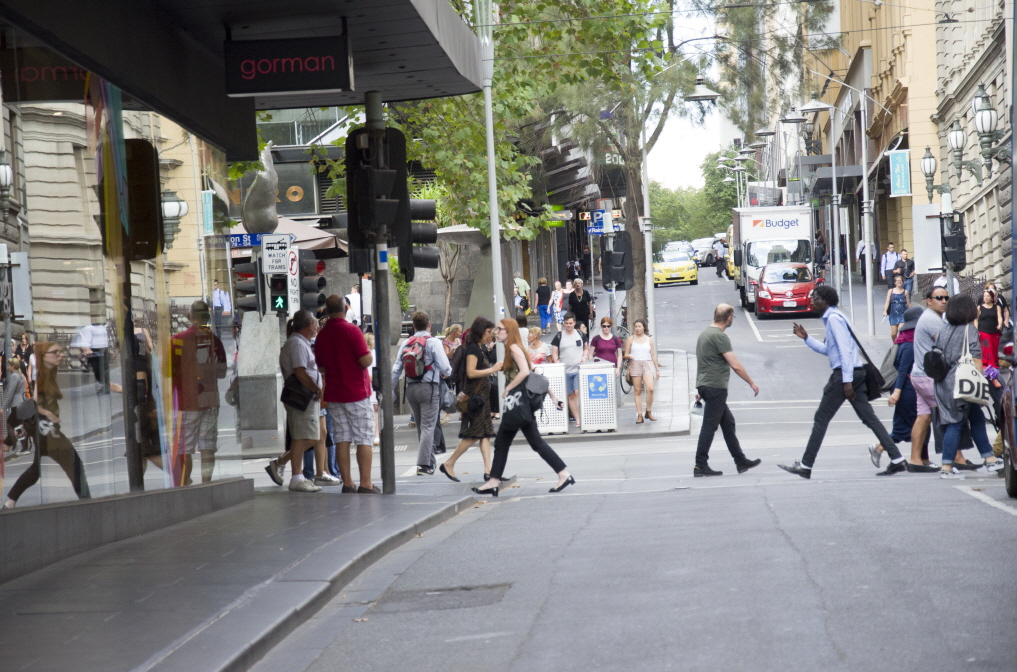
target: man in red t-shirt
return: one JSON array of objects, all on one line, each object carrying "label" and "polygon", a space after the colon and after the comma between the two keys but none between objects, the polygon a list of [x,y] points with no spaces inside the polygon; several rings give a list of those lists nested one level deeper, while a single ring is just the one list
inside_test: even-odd
[{"label": "man in red t-shirt", "polygon": [[371,482],[372,446],[374,435],[374,413],[371,401],[371,381],[369,371],[373,358],[360,329],[345,319],[347,307],[344,296],[330,295],[325,304],[328,320],[317,336],[314,347],[316,363],[324,379],[323,400],[332,419],[339,469],[343,484],[343,492],[354,492],[354,483],[351,473],[350,444],[357,445],[357,459],[360,475],[360,487],[355,491],[361,493],[381,493]]}]

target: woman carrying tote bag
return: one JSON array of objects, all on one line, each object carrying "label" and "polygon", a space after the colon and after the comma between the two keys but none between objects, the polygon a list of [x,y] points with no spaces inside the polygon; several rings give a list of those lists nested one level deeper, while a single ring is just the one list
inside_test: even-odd
[{"label": "woman carrying tote bag", "polygon": [[964,355],[970,355],[974,370],[981,371],[981,349],[977,330],[973,324],[978,316],[978,309],[974,301],[966,295],[955,295],[948,303],[946,314],[947,325],[943,327],[936,339],[936,344],[942,351],[946,361],[952,365],[944,380],[935,382],[935,393],[941,423],[945,425],[941,478],[954,479],[964,479],[963,475],[953,468],[953,462],[957,452],[965,422],[969,423],[975,445],[985,461],[981,471],[986,473],[999,471],[1003,466],[1002,461],[995,457],[988,439],[981,405],[956,398],[955,393],[958,375],[965,376],[967,372],[961,370],[970,367]]}]

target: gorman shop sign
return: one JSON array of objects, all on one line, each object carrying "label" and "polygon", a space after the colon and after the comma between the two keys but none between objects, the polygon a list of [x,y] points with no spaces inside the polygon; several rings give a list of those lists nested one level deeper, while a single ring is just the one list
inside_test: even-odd
[{"label": "gorman shop sign", "polygon": [[353,65],[349,41],[346,36],[297,39],[225,41],[226,89],[229,97],[353,90]]}]

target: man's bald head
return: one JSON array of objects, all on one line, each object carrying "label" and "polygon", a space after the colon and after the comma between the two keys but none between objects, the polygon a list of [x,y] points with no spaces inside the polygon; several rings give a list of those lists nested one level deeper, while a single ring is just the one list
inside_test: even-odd
[{"label": "man's bald head", "polygon": [[713,320],[715,324],[725,324],[734,316],[734,308],[731,304],[721,303],[715,309]]}]

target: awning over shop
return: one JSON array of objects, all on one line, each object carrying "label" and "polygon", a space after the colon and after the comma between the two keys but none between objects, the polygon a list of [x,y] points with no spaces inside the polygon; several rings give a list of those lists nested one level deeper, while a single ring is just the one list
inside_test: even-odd
[{"label": "awning over shop", "polygon": [[[253,3],[248,0],[156,0],[130,2],[105,0],[0,0],[0,16],[82,67],[112,82],[137,100],[225,150],[229,160],[255,160],[257,152],[254,110],[296,108],[362,103],[365,91],[380,91],[385,102],[458,95],[480,91],[479,40],[446,0],[301,0]],[[324,93],[315,91],[243,98],[227,98],[224,44],[230,34],[233,41],[337,36],[346,24],[352,51],[354,91]]]},{"label": "awning over shop", "polygon": [[[862,167],[857,165],[836,166],[837,189],[840,194],[853,193],[862,178]],[[833,175],[833,168],[829,166],[819,167],[813,175],[809,189],[813,194],[832,193],[833,187],[832,179]]]}]

